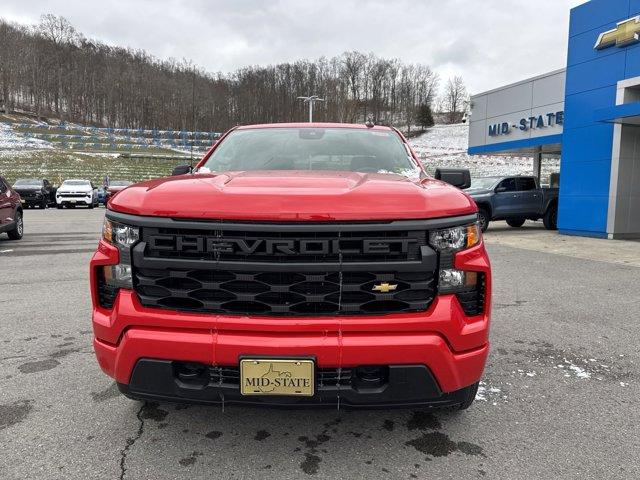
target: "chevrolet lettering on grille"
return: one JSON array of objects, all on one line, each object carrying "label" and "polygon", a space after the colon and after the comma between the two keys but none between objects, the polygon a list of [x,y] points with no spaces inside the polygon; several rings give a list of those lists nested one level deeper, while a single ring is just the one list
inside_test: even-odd
[{"label": "chevrolet lettering on grille", "polygon": [[259,255],[302,255],[353,254],[388,255],[395,253],[408,253],[410,244],[416,244],[417,240],[412,238],[390,239],[365,239],[358,241],[356,246],[354,241],[337,239],[258,239],[226,238],[190,235],[154,235],[147,238],[151,249],[161,251],[224,254]]}]

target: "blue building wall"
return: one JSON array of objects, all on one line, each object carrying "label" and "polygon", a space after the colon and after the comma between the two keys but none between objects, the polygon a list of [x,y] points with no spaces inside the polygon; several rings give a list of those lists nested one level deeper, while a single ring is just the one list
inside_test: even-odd
[{"label": "blue building wall", "polygon": [[600,34],[616,27],[616,23],[640,14],[640,0],[592,0],[587,3],[575,8],[571,12],[565,97],[565,120],[563,138],[558,226],[561,233],[605,237],[606,233],[614,125],[598,121],[594,114],[597,110],[614,106],[616,101],[617,81],[640,76],[640,44],[622,48],[616,46],[597,51],[594,46]]}]

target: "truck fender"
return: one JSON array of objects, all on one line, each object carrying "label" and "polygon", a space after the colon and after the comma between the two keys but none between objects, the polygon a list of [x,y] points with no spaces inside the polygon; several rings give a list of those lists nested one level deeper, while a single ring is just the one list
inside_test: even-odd
[{"label": "truck fender", "polygon": [[478,203],[477,204],[478,209],[483,209],[488,212],[489,216],[490,220],[491,219],[493,215],[491,203],[482,201]]}]

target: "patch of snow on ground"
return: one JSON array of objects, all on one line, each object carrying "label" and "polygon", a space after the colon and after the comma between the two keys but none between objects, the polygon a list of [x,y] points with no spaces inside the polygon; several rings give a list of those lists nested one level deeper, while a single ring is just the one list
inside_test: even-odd
[{"label": "patch of snow on ground", "polygon": [[[502,392],[500,389],[495,387],[491,387],[487,386],[485,382],[481,381],[479,384],[478,390],[475,399],[477,401],[482,401],[486,402],[493,396]],[[493,405],[496,405],[496,402],[493,402]]]},{"label": "patch of snow on ground", "polygon": [[566,366],[568,370],[564,375],[566,377],[570,377],[572,373],[576,378],[587,379],[591,378],[591,374],[583,368],[575,364],[571,361],[566,359],[562,359],[564,360],[564,364],[557,365],[557,367],[562,369]]},{"label": "patch of snow on ground", "polygon": [[[469,129],[469,124],[455,124],[453,125],[438,125],[429,129],[422,135],[408,140],[410,144],[425,166],[429,173],[433,173],[437,167],[452,168],[468,168],[471,172],[472,178],[488,176],[501,176],[523,174],[533,174],[533,158],[529,157],[498,156],[484,155],[471,155],[467,154]],[[547,182],[550,173],[559,171],[560,165],[560,158],[545,158],[542,164],[542,179],[543,183]]]},{"label": "patch of snow on ground", "polygon": [[14,131],[10,124],[2,122],[0,122],[0,153],[1,155],[3,150],[11,150],[13,155],[17,149],[49,149],[54,147],[51,143],[44,140],[31,137],[25,135]]}]

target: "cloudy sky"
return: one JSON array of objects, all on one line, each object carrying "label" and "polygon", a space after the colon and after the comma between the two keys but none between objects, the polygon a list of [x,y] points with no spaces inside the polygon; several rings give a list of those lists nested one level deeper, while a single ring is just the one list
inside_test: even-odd
[{"label": "cloudy sky", "polygon": [[266,0],[100,0],[1,0],[0,17],[21,23],[36,23],[41,14],[52,13],[66,17],[83,35],[111,44],[144,49],[160,58],[190,59],[206,70],[227,72],[246,65],[275,63],[305,58],[330,57],[351,50],[374,53],[383,57],[397,57],[404,61],[428,64],[445,78],[455,74],[463,76],[471,94],[565,66],[569,9],[586,0]]}]

